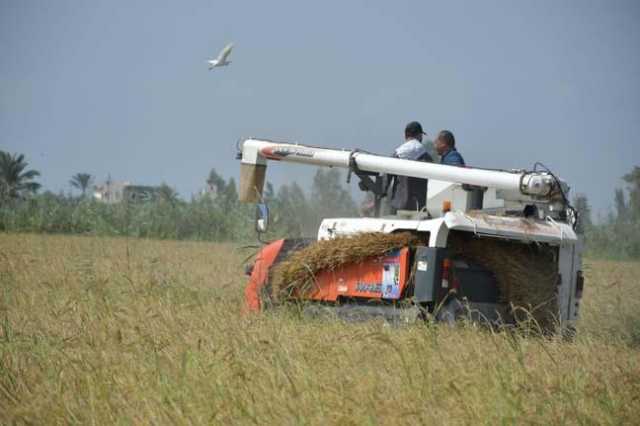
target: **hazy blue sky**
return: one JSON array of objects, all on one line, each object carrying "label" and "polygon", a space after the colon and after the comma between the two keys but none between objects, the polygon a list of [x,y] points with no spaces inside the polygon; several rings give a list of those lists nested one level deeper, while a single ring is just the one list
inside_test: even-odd
[{"label": "hazy blue sky", "polygon": [[[443,128],[451,129],[468,164],[485,167],[526,168],[541,160],[567,180],[576,192],[585,192],[600,212],[612,204],[612,189],[623,184],[618,178],[640,162],[640,1],[529,1],[469,2],[261,1],[52,1],[0,0],[0,149],[25,153],[32,166],[40,171],[46,189],[67,191],[70,175],[85,170],[102,180],[110,173],[113,178],[149,185],[165,181],[187,195],[201,188],[211,166],[228,176],[238,176],[239,164],[234,160],[235,142],[239,137],[254,136],[288,139],[310,144],[360,148],[385,153],[401,142],[404,123],[416,119],[432,134]],[[276,185],[291,180],[309,182],[313,169],[277,164],[270,167],[269,177]],[[205,61],[231,40],[236,44],[230,67],[209,72]]]}]

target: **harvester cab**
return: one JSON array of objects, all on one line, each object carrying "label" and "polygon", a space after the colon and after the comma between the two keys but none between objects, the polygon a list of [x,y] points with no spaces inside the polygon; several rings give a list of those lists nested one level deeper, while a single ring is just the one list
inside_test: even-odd
[{"label": "harvester cab", "polygon": [[[313,313],[327,310],[348,318],[384,317],[395,321],[423,317],[450,322],[462,316],[478,321],[507,325],[528,321],[543,331],[573,331],[578,316],[583,285],[581,261],[581,240],[574,230],[577,217],[567,198],[568,186],[547,169],[519,170],[495,170],[441,165],[387,157],[356,150],[338,150],[248,138],[240,144],[239,158],[241,162],[240,200],[260,203],[268,162],[275,161],[344,168],[361,179],[360,188],[379,192],[382,175],[388,174],[429,179],[425,209],[413,212],[402,211],[393,216],[369,218],[324,218],[315,240],[277,240],[265,246],[256,257],[245,292],[246,310],[255,311],[286,301],[304,301],[305,311]],[[265,232],[268,222],[268,208],[258,204],[256,230]]]}]

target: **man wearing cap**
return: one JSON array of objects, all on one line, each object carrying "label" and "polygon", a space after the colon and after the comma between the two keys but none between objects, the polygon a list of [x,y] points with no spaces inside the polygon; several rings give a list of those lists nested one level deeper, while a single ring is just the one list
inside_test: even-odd
[{"label": "man wearing cap", "polygon": [[[426,203],[427,185],[428,181],[425,179],[403,176],[396,176],[388,175],[388,182],[393,181],[391,200],[391,206],[397,210],[409,210],[416,211],[422,209]],[[393,156],[398,158],[417,161],[432,162],[433,160],[422,143],[423,137],[426,133],[424,132],[420,123],[416,121],[411,121],[405,128],[405,142],[395,149]]]}]

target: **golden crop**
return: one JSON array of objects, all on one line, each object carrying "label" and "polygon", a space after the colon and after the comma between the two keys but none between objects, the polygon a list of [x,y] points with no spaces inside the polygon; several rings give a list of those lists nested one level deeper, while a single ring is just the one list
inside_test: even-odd
[{"label": "golden crop", "polygon": [[495,333],[468,325],[452,329],[442,326],[417,325],[393,329],[379,322],[357,323],[300,318],[293,310],[283,309],[245,317],[240,314],[244,283],[242,260],[250,253],[225,244],[80,237],[1,234],[0,239],[0,423],[5,424],[168,424],[523,424],[638,424],[640,407],[640,264],[588,260],[583,308],[576,341],[567,343],[558,338],[534,338],[503,332]]}]

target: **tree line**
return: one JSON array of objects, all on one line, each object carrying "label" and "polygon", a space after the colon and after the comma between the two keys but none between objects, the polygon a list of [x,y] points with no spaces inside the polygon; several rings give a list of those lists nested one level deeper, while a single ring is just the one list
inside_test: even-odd
[{"label": "tree line", "polygon": [[[211,193],[184,200],[170,186],[163,184],[157,188],[156,196],[144,203],[125,199],[122,203],[109,204],[96,201],[89,193],[95,178],[89,173],[77,173],[70,178],[70,185],[79,191],[78,195],[47,192],[40,193],[39,172],[28,168],[24,155],[0,151],[0,231],[84,234],[218,241],[249,241],[255,239],[254,220],[254,206],[239,203],[235,179],[225,179],[212,168],[206,180]],[[343,177],[337,169],[317,169],[310,191],[304,191],[295,181],[281,186],[277,189],[267,182],[263,196],[271,211],[271,227],[266,238],[289,237],[315,237],[322,218],[359,216],[358,208],[350,193],[343,185]],[[640,259],[640,167],[636,167],[621,178],[626,187],[616,189],[613,194],[614,208],[606,217],[595,224],[587,197],[580,194],[574,197],[573,203],[580,216],[578,229],[585,237],[588,253],[593,256],[612,258]]]},{"label": "tree line", "polygon": [[[29,170],[24,156],[0,151],[0,231],[102,235],[107,236],[128,236],[150,238],[219,241],[255,241],[254,218],[255,206],[239,203],[236,181],[232,178],[226,180],[212,168],[205,182],[213,190],[184,201],[175,190],[166,184],[157,187],[152,198],[142,202],[127,198],[117,203],[105,203],[93,198],[91,191],[94,178],[90,173],[77,173],[71,177],[70,184],[79,194],[40,192],[41,185],[35,181],[40,175],[39,171]],[[291,237],[315,237],[322,217],[332,216],[353,216],[358,214],[356,204],[347,189],[343,187],[341,173],[335,169],[317,169],[309,194],[294,182],[280,186],[277,191],[271,183],[266,184],[264,198],[271,210],[271,224],[269,234],[264,238]]]},{"label": "tree line", "polygon": [[630,172],[621,177],[626,187],[616,189],[614,193],[614,207],[603,220],[596,224],[592,220],[591,208],[586,195],[579,195],[575,197],[573,203],[579,214],[579,231],[584,233],[588,251],[591,255],[611,258],[640,259],[640,167],[635,166]]}]

